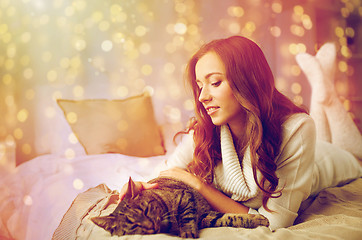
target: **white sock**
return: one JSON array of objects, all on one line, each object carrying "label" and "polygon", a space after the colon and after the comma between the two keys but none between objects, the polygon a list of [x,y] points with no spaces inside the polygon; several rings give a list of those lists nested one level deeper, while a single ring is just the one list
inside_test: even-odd
[{"label": "white sock", "polygon": [[336,47],[335,44],[331,43],[326,43],[319,49],[315,56],[318,60],[322,68],[325,77],[325,81],[327,81],[333,84],[334,77],[335,73],[336,51]]},{"label": "white sock", "polygon": [[307,53],[301,53],[296,56],[296,60],[302,70],[306,76],[309,82],[312,89],[312,99],[321,103],[325,104],[329,104],[330,102],[331,95],[335,95],[334,84],[335,59],[336,59],[335,45],[332,43],[327,43],[321,47],[315,57]]},{"label": "white sock", "polygon": [[336,55],[336,49],[334,43],[325,43],[319,50],[315,56],[305,53],[298,54],[296,57],[297,62],[307,78],[312,88],[311,105],[311,115],[316,123],[317,133],[317,138],[328,141],[348,151],[353,154],[362,161],[362,137],[357,127],[340,101],[335,91],[333,79],[334,79]]}]

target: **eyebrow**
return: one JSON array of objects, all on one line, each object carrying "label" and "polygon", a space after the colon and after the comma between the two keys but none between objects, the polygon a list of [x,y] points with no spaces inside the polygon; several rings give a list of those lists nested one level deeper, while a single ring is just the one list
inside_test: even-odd
[{"label": "eyebrow", "polygon": [[[205,76],[205,80],[206,78],[207,80],[213,75],[223,75],[223,73],[219,72],[212,72],[208,74]],[[196,82],[200,82],[202,81],[196,78],[196,80],[195,78]]]},{"label": "eyebrow", "polygon": [[208,74],[204,77],[207,79],[211,77],[213,75],[224,75],[220,72],[213,72]]}]

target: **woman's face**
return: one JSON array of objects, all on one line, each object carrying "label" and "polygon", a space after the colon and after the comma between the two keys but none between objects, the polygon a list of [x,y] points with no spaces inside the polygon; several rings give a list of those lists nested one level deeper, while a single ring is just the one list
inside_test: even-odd
[{"label": "woman's face", "polygon": [[221,125],[228,124],[232,130],[240,127],[244,119],[245,113],[238,101],[236,99],[226,77],[225,66],[217,54],[213,52],[208,52],[199,59],[195,67],[196,81],[200,89],[199,101],[201,102],[211,118],[214,125]]}]

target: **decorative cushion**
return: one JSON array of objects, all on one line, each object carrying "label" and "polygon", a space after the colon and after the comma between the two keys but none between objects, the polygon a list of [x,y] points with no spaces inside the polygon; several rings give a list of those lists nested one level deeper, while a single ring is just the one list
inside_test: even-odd
[{"label": "decorative cushion", "polygon": [[91,188],[84,192],[79,194],[75,199],[72,204],[63,217],[59,225],[55,231],[52,238],[54,240],[77,239],[100,239],[111,238],[110,233],[95,225],[91,220],[92,217],[105,216],[113,212],[117,205],[119,192],[110,190],[105,184],[101,184],[96,187]]},{"label": "decorative cushion", "polygon": [[95,99],[89,100],[72,100],[58,99],[57,103],[63,111],[66,119],[73,131],[84,148],[87,154],[118,153],[131,156],[143,157],[147,157],[166,154],[166,152],[161,132],[155,118],[151,97],[146,93],[141,95],[130,97],[126,99],[118,100]]}]

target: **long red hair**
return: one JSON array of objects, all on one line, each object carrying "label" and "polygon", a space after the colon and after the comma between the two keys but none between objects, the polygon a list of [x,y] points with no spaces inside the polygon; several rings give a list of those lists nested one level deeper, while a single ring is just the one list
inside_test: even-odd
[{"label": "long red hair", "polygon": [[[279,153],[282,140],[282,125],[289,115],[294,113],[306,111],[296,105],[276,89],[273,74],[262,51],[257,44],[246,38],[239,36],[234,36],[229,38],[216,40],[202,46],[189,60],[186,71],[186,79],[192,89],[195,103],[195,116],[185,133],[194,130],[195,149],[193,161],[187,166],[190,171],[209,183],[213,181],[214,168],[221,159],[220,146],[220,127],[214,125],[199,99],[200,91],[196,82],[195,67],[199,59],[210,51],[216,53],[224,64],[226,71],[226,78],[236,98],[247,114],[248,120],[245,127],[244,138],[237,144],[239,156],[243,156],[246,147],[250,147],[251,162],[255,181],[263,192],[263,206],[268,210],[266,206],[267,200],[271,197],[278,197],[282,194],[277,188],[279,180],[275,173],[277,167],[275,161]],[[257,169],[261,174],[261,179],[257,179]]]}]

